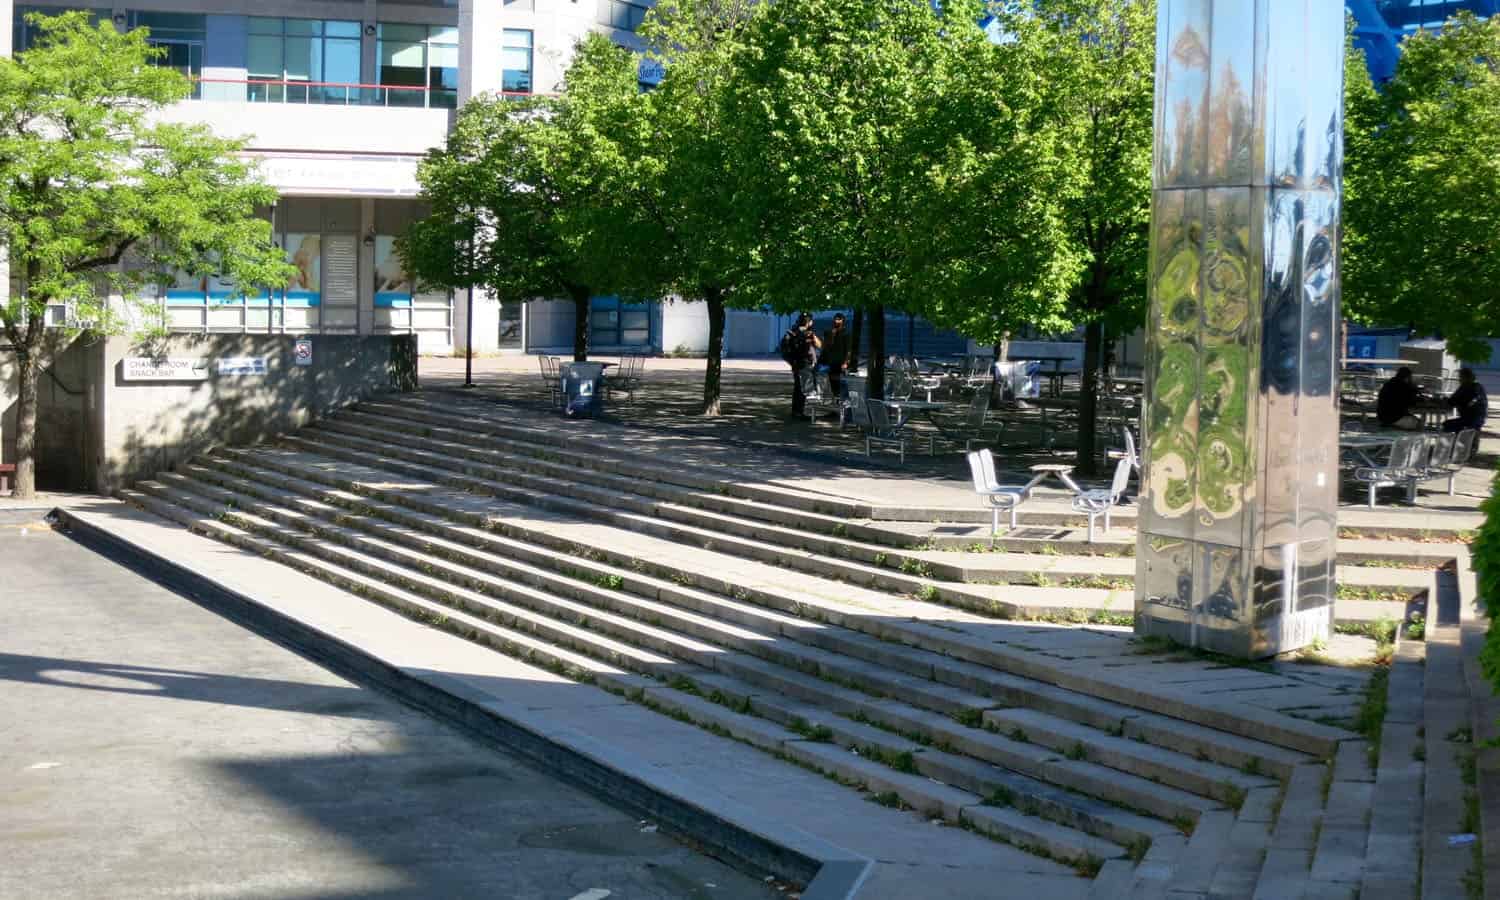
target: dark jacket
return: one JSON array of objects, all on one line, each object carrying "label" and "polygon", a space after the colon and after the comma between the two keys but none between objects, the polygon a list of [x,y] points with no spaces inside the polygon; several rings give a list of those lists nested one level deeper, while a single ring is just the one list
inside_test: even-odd
[{"label": "dark jacket", "polygon": [[851,338],[849,330],[846,328],[836,334],[831,328],[824,333],[822,340],[823,345],[818,361],[819,365],[826,365],[833,369],[837,369],[850,360],[851,348]]},{"label": "dark jacket", "polygon": [[813,364],[817,357],[817,349],[814,344],[814,333],[811,328],[804,330],[794,327],[786,332],[780,342],[780,352],[784,360],[795,369]]},{"label": "dark jacket", "polygon": [[1483,387],[1476,381],[1466,385],[1462,385],[1447,400],[1448,405],[1457,411],[1457,417],[1462,428],[1480,429],[1487,419],[1487,395]]},{"label": "dark jacket", "polygon": [[1393,377],[1381,387],[1377,397],[1377,419],[1384,425],[1392,425],[1410,413],[1419,396],[1419,390],[1413,381],[1400,381],[1397,377]]}]

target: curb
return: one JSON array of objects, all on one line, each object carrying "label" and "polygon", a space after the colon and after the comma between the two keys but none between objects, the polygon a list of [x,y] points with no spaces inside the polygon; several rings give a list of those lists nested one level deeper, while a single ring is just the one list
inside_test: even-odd
[{"label": "curb", "polygon": [[728,859],[740,869],[770,873],[805,885],[802,900],[848,900],[855,897],[874,865],[873,861],[750,811],[726,799],[706,804],[691,782],[665,772],[594,737],[566,728],[544,727],[498,714],[485,695],[442,673],[414,672],[392,665],[344,639],[272,608],[135,542],[115,534],[60,506],[50,513],[80,543],[193,600],[208,609],[368,685],[374,685],[416,707],[487,742],[516,753],[532,765],[645,818],[649,818]]}]

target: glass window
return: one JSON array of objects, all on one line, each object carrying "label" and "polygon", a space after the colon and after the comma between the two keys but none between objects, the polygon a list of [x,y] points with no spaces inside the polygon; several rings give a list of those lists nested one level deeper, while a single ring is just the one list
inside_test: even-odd
[{"label": "glass window", "polygon": [[529,93],[533,90],[532,73],[532,31],[520,29],[505,29],[502,56],[502,91],[510,93]]},{"label": "glass window", "polygon": [[128,20],[128,29],[146,28],[149,32],[148,44],[163,52],[153,61],[155,65],[174,69],[194,80],[192,97],[200,96],[200,86],[195,80],[201,76],[203,48],[205,33],[205,15],[199,14],[131,11]]},{"label": "glass window", "polygon": [[378,27],[377,55],[379,70],[379,83],[383,86],[413,90],[386,90],[384,101],[390,105],[454,108],[457,104],[458,72],[458,30],[450,26],[436,26],[381,23]]},{"label": "glass window", "polygon": [[[20,52],[30,48],[35,42],[40,32],[37,28],[25,21],[25,15],[32,13],[38,13],[47,16],[51,16],[84,8],[46,7],[19,5],[14,6],[12,47],[14,52]],[[91,25],[96,25],[101,21],[109,21],[111,14],[110,8],[88,9]]]},{"label": "glass window", "polygon": [[627,0],[598,0],[597,20],[601,24],[622,30],[635,31],[640,25],[649,7],[636,3],[632,3]]},{"label": "glass window", "polygon": [[251,82],[249,95],[251,100],[345,104],[359,101],[360,43],[358,22],[252,17],[248,22],[247,74]]}]

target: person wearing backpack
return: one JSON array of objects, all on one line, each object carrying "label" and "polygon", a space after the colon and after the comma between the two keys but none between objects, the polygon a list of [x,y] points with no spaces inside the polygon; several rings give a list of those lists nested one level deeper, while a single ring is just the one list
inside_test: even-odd
[{"label": "person wearing backpack", "polygon": [[779,349],[782,357],[792,369],[792,417],[797,418],[805,415],[806,396],[803,391],[802,373],[815,364],[821,343],[812,328],[812,315],[803,312],[798,318],[795,325],[782,336]]}]

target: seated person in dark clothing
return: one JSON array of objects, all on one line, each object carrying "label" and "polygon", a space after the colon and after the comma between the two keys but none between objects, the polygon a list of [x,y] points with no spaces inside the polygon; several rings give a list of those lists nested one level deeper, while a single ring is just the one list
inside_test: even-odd
[{"label": "seated person in dark clothing", "polygon": [[1381,387],[1377,397],[1376,412],[1377,418],[1382,425],[1405,430],[1419,430],[1421,426],[1420,420],[1410,412],[1420,397],[1420,391],[1413,378],[1413,374],[1409,368],[1401,367],[1396,374]]},{"label": "seated person in dark clothing", "polygon": [[1457,417],[1444,422],[1443,429],[1447,432],[1456,432],[1468,429],[1481,429],[1486,421],[1488,399],[1485,390],[1477,381],[1472,369],[1465,367],[1460,369],[1460,386],[1447,400],[1447,405],[1457,411]]}]

